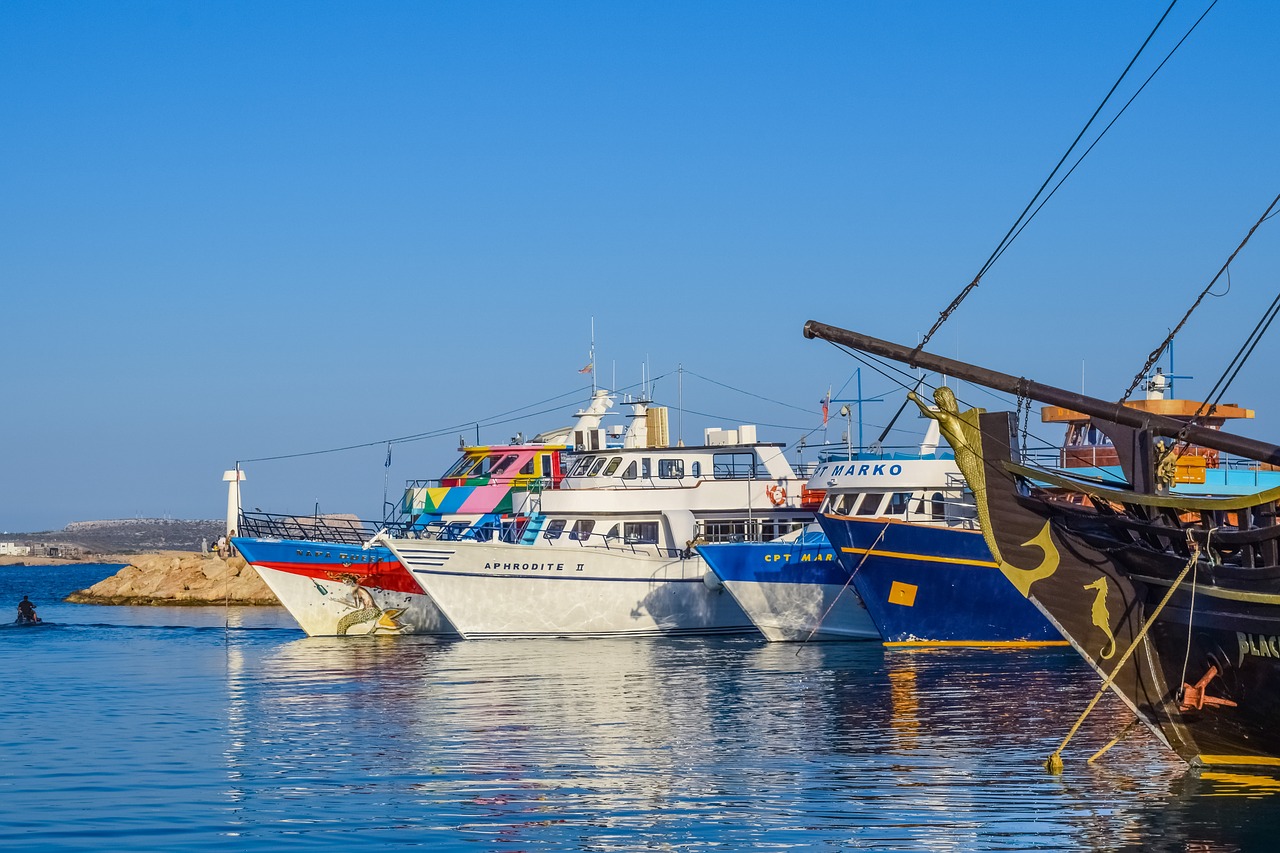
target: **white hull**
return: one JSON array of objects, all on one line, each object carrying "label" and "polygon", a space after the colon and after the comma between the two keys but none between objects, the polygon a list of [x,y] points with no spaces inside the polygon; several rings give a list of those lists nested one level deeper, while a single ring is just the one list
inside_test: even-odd
[{"label": "white hull", "polygon": [[852,587],[831,584],[767,583],[748,581],[729,581],[724,586],[763,635],[771,642],[818,640],[880,640],[881,636],[862,601]]},{"label": "white hull", "polygon": [[460,634],[468,638],[572,636],[619,636],[684,634],[755,633],[750,622],[729,594],[705,584],[706,566],[699,556],[681,559],[626,552],[617,549],[515,545],[495,543],[388,540],[387,544]]},{"label": "white hull", "polygon": [[400,592],[371,587],[357,587],[350,583],[312,577],[254,564],[264,581],[309,636],[330,636],[388,634],[423,634],[456,635],[432,600],[426,594]]}]

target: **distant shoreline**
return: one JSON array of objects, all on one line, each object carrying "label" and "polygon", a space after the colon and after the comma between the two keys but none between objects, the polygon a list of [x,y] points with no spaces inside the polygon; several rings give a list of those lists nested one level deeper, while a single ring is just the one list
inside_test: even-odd
[{"label": "distant shoreline", "polygon": [[[81,558],[62,558],[38,556],[0,556],[0,567],[31,566],[29,567],[65,566],[87,564],[111,564],[128,565],[144,554],[99,554]],[[198,554],[194,551],[182,553]]]}]

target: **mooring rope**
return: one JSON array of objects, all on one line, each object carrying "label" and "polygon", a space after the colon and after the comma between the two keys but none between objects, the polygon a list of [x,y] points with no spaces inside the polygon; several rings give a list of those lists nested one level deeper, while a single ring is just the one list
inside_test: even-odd
[{"label": "mooring rope", "polygon": [[1190,558],[1187,564],[1179,574],[1164,597],[1140,629],[1130,645],[1059,746],[1045,762],[1046,769],[1053,774],[1060,774],[1063,769],[1061,753],[1078,730],[1104,694],[1110,688],[1119,672],[1145,637],[1149,629],[1183,580],[1197,562],[1199,554],[1199,545],[1193,542]]},{"label": "mooring rope", "polygon": [[797,657],[801,648],[815,636],[821,625],[837,603],[857,573],[875,548],[881,541],[892,521],[887,521],[874,542],[864,553],[858,564],[850,574],[845,583],[827,608],[818,619],[814,627],[797,650]]}]

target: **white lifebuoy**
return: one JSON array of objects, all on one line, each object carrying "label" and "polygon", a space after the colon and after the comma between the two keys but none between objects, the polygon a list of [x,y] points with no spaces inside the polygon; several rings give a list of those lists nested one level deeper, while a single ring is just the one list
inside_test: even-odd
[{"label": "white lifebuoy", "polygon": [[774,506],[781,506],[786,502],[787,496],[786,490],[784,486],[777,485],[767,487],[766,492],[769,499]]}]

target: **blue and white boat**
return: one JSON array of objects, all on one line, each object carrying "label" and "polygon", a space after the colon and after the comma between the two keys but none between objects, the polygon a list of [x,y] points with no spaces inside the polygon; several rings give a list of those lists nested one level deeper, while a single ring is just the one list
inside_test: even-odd
[{"label": "blue and white boat", "polygon": [[744,542],[699,545],[697,549],[713,573],[764,636],[771,641],[850,640],[879,640],[881,635],[826,536],[815,522],[797,534],[770,542]]},{"label": "blue and white boat", "polygon": [[973,501],[950,451],[941,442],[933,421],[920,448],[873,452],[858,450],[825,453],[805,489],[808,496],[822,495],[815,530],[811,528],[783,549],[782,543],[704,546],[700,549],[709,566],[762,633],[771,641],[882,639],[887,645],[1031,645],[1064,643],[1057,631],[999,572],[978,529]]}]

